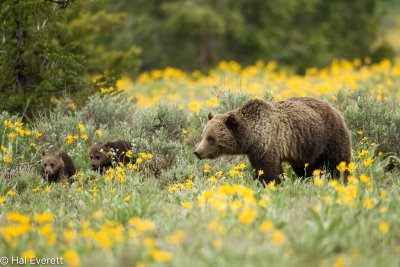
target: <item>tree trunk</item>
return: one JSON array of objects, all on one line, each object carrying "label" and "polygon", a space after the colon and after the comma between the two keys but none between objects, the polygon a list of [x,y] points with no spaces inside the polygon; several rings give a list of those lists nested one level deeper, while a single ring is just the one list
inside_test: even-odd
[{"label": "tree trunk", "polygon": [[25,39],[23,26],[22,26],[20,18],[18,12],[14,6],[18,5],[20,0],[15,0],[15,4],[14,4],[13,8],[15,27],[15,36],[16,40],[17,50],[15,57],[15,63],[14,67],[16,71],[16,77],[14,85],[14,90],[18,93],[24,92],[26,79],[23,72],[24,68],[24,65],[22,61],[22,56],[24,52],[24,39]]},{"label": "tree trunk", "polygon": [[211,51],[210,42],[207,34],[202,34],[198,36],[197,40],[197,44],[199,52],[199,61],[201,68],[203,68],[207,67],[210,63]]}]

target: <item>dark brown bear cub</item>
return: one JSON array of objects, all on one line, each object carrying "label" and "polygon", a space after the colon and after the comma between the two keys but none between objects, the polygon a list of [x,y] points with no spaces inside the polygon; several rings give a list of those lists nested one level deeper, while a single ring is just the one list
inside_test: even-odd
[{"label": "dark brown bear cub", "polygon": [[343,119],[340,115],[329,103],[309,97],[297,97],[273,103],[257,100],[251,100],[242,107],[224,114],[217,115],[209,114],[209,120],[205,127],[201,136],[201,141],[194,153],[199,159],[213,159],[223,155],[233,155],[246,154],[257,174],[261,170],[260,180],[267,183],[271,181],[280,182],[279,176],[283,173],[282,162],[288,162],[298,176],[303,177],[312,173],[316,169],[325,169],[330,172],[332,177],[338,177],[336,166],[342,161],[349,163],[351,159],[351,142],[349,132]]},{"label": "dark brown bear cub", "polygon": [[101,172],[105,169],[112,167],[114,162],[116,165],[120,162],[127,164],[132,160],[134,162],[134,158],[130,155],[126,153],[132,149],[132,145],[126,141],[121,140],[114,142],[96,143],[92,144],[88,151],[90,158],[93,171],[94,170],[98,170]]},{"label": "dark brown bear cub", "polygon": [[71,177],[75,174],[76,170],[72,159],[67,153],[63,152],[54,153],[50,152],[51,153],[42,152],[42,159],[41,163],[42,167],[42,174],[45,180],[49,182],[49,183],[54,182],[67,182],[71,183],[72,181]]}]

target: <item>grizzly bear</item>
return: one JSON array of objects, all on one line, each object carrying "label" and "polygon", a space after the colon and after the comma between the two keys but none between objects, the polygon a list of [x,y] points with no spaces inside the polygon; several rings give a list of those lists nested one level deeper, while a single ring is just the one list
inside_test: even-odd
[{"label": "grizzly bear", "polygon": [[93,170],[98,170],[102,172],[106,169],[111,167],[116,164],[122,162],[125,164],[129,163],[132,159],[133,163],[135,159],[134,157],[130,158],[125,154],[132,149],[132,145],[127,141],[119,140],[120,141],[110,142],[108,141],[104,143],[95,143],[91,145],[88,151],[89,157],[90,155],[91,165]]},{"label": "grizzly bear", "polygon": [[299,177],[304,177],[312,174],[313,170],[319,169],[328,171],[332,177],[338,177],[337,165],[342,161],[349,163],[351,159],[351,141],[348,129],[342,117],[329,103],[310,97],[296,97],[283,101],[273,103],[255,99],[248,102],[242,107],[224,114],[216,115],[209,113],[208,118],[209,120],[204,129],[201,136],[201,141],[194,153],[199,159],[213,159],[223,155],[231,155],[246,154],[257,176],[263,182],[268,183],[272,181],[279,183],[282,172],[282,162],[288,162]]},{"label": "grizzly bear", "polygon": [[45,180],[50,183],[55,182],[67,182],[72,183],[71,177],[75,174],[76,170],[72,159],[67,153],[63,152],[53,153],[55,152],[43,152],[42,155],[41,165],[42,167],[42,175]]}]

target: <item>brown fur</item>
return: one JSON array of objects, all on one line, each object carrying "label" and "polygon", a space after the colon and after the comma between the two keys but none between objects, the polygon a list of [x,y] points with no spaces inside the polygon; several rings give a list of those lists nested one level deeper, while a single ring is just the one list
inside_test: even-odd
[{"label": "brown fur", "polygon": [[41,163],[42,167],[42,174],[45,180],[49,182],[49,183],[54,182],[67,182],[72,183],[71,177],[75,174],[76,170],[73,161],[69,155],[65,152],[53,153],[49,153],[43,152],[42,157]]},{"label": "brown fur", "polygon": [[[243,154],[247,155],[255,171],[263,170],[264,174],[259,177],[261,181],[266,182],[274,181],[279,182],[279,176],[283,173],[281,162],[288,162],[299,177],[309,175],[316,169],[326,169],[334,177],[338,176],[336,166],[342,161],[349,163],[351,159],[351,142],[349,132],[343,119],[340,115],[329,103],[309,97],[296,97],[287,100],[271,103],[260,100],[251,100],[242,107],[224,114],[218,115],[209,114],[209,120],[203,131],[200,144],[194,153],[199,159],[208,158],[212,159],[222,155],[232,155]],[[306,163],[310,164],[305,168]]]},{"label": "brown fur", "polygon": [[[115,142],[96,143],[92,144],[88,151],[91,160],[92,170],[98,170],[102,171],[113,166],[113,163],[117,164],[122,161],[125,164],[129,163],[131,160],[130,158],[125,156],[126,152],[132,149],[132,145],[127,141],[120,140]],[[132,157],[132,161],[136,160]]]}]

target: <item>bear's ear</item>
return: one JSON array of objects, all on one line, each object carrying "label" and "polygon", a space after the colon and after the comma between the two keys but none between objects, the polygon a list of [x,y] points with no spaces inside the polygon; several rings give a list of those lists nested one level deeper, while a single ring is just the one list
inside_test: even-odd
[{"label": "bear's ear", "polygon": [[103,144],[106,148],[108,148],[110,147],[110,142],[108,141]]},{"label": "bear's ear", "polygon": [[214,118],[214,114],[211,112],[209,112],[208,115],[208,119],[210,120]]},{"label": "bear's ear", "polygon": [[229,114],[229,115],[226,119],[225,123],[229,129],[234,130],[236,130],[238,126],[238,121],[235,115],[233,114]]}]

